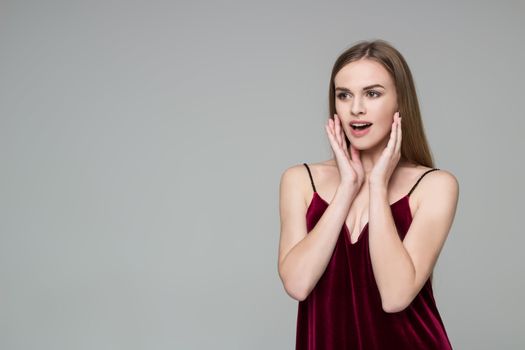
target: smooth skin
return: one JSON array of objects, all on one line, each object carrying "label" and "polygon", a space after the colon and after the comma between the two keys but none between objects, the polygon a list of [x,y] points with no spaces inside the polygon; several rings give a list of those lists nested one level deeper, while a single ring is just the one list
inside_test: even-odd
[{"label": "smooth skin", "polygon": [[[331,257],[343,225],[353,228],[350,241],[354,244],[368,221],[369,247],[373,270],[385,312],[398,312],[406,308],[419,292],[433,270],[448,234],[455,214],[459,191],[458,181],[450,172],[444,170],[434,171],[426,175],[409,198],[412,217],[412,223],[404,239],[400,240],[390,208],[390,203],[406,194],[422,173],[430,168],[399,162],[402,137],[401,118],[397,112],[396,97],[393,83],[384,69],[374,61],[362,60],[348,64],[338,74],[335,80],[336,86],[369,86],[371,82],[379,81],[384,88],[379,97],[377,93],[370,97],[368,90],[354,98],[340,98],[336,104],[337,113],[325,128],[336,159],[310,165],[315,180],[318,193],[322,198],[332,198],[326,210],[313,229],[307,235],[305,216],[313,194],[306,170],[302,164],[288,168],[281,177],[280,198],[281,230],[278,267],[279,275],[288,294],[296,300],[305,300],[323,273]],[[373,130],[360,139],[352,136],[348,121],[360,118],[374,122]],[[350,148],[345,144],[344,133],[351,140]],[[353,95],[349,88],[346,95]],[[387,124],[390,130],[385,134]],[[334,193],[331,197],[324,193]]]}]

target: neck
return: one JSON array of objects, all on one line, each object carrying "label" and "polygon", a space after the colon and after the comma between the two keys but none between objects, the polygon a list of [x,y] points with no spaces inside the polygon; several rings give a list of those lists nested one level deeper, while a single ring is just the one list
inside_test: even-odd
[{"label": "neck", "polygon": [[[360,151],[360,159],[363,166],[364,171],[365,175],[365,181],[368,181],[371,172],[381,156],[388,142],[388,139],[378,144],[374,147]],[[350,149],[349,152],[350,154]]]},{"label": "neck", "polygon": [[[365,182],[368,182],[370,174],[385,148],[388,142],[389,141],[384,141],[386,142],[381,143],[370,149],[360,150],[360,159],[363,166],[364,171],[365,175]],[[401,159],[397,166],[409,165],[411,163]],[[337,166],[335,159],[333,159],[330,161],[332,165]],[[350,149],[348,149],[348,153],[350,154]],[[393,176],[395,174],[395,170],[394,172]]]}]

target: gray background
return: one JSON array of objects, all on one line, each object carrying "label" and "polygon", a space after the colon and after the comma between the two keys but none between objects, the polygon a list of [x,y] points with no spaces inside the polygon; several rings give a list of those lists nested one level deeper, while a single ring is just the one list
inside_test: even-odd
[{"label": "gray background", "polygon": [[278,190],[281,173],[291,165],[328,159],[332,154],[325,132],[329,75],[336,56],[359,40],[382,38],[401,50],[414,75],[426,131],[438,167],[451,171],[460,181],[460,197],[455,222],[435,270],[434,289],[437,304],[454,349],[520,349],[525,347],[523,294],[523,177],[523,92],[525,52],[523,42],[525,5],[520,1],[479,2],[373,2],[123,1],[1,1],[0,24],[0,349],[290,349],[294,346],[297,303],[285,293],[276,271],[279,234]]}]

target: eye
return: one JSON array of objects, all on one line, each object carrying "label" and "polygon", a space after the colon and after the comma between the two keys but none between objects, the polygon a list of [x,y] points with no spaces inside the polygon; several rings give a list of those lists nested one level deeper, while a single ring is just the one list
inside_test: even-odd
[{"label": "eye", "polygon": [[345,92],[341,92],[343,93],[340,93],[336,96],[340,99],[343,99],[343,96],[348,94]]},{"label": "eye", "polygon": [[[380,97],[382,95],[381,93],[374,90],[371,90],[367,91],[367,93],[368,95],[373,97],[376,98]],[[344,96],[349,94],[346,92],[342,92],[338,94],[337,93],[337,97],[341,100],[342,100],[346,97]]]}]

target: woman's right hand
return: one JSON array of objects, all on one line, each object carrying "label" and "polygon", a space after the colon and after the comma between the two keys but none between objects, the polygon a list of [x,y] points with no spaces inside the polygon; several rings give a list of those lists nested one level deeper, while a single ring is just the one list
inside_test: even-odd
[{"label": "woman's right hand", "polygon": [[350,149],[351,157],[348,151],[344,131],[341,126],[340,118],[334,113],[334,119],[329,118],[328,123],[325,127],[332,148],[334,153],[340,176],[341,184],[347,184],[355,188],[356,193],[364,181],[364,170],[360,158],[360,152],[350,143]]}]

